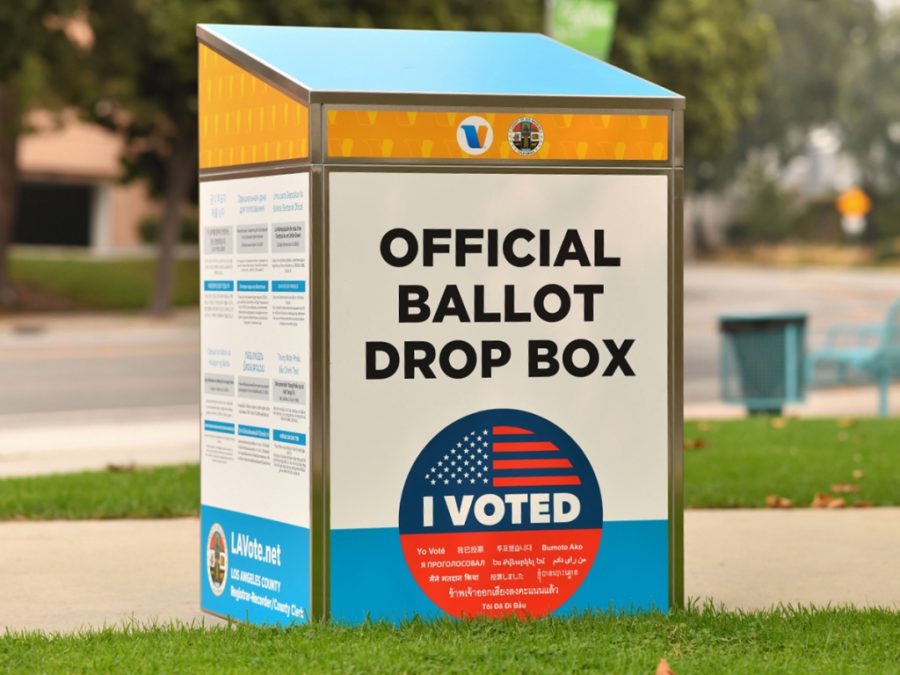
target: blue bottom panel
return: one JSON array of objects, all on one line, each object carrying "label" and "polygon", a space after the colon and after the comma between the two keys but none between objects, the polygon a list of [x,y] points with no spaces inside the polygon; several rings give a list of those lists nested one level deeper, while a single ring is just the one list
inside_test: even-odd
[{"label": "blue bottom panel", "polygon": [[204,505],[201,509],[201,605],[203,609],[250,623],[285,624],[305,622],[308,618],[310,594],[309,551],[309,529]]},{"label": "blue bottom panel", "polygon": [[[331,530],[331,616],[339,622],[358,623],[369,617],[374,620],[385,619],[398,622],[416,615],[427,618],[441,616],[445,613],[424,594],[409,571],[401,548],[398,528]],[[581,586],[554,614],[558,615],[587,610],[606,610],[638,612],[654,609],[668,611],[668,522],[664,520],[622,521],[604,523],[601,541],[596,560]]]}]

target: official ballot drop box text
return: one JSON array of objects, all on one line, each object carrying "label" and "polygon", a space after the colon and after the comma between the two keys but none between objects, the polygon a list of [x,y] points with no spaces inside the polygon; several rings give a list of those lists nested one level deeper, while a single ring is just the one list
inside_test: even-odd
[{"label": "official ballot drop box text", "polygon": [[203,610],[257,623],[453,616],[538,616],[593,609],[660,610],[682,603],[681,326],[682,97],[538,35],[202,25],[198,27],[202,318],[201,566]]}]

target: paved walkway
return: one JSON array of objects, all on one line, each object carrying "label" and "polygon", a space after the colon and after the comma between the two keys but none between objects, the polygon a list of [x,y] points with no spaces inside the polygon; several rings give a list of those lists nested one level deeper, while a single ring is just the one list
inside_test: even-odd
[{"label": "paved walkway", "polygon": [[[119,624],[132,618],[141,621],[204,621],[209,625],[221,621],[199,613],[199,527],[196,518],[153,521],[65,521],[0,524],[0,629],[62,631]],[[689,511],[686,515],[686,590],[689,597],[709,598],[730,608],[761,608],[783,603],[847,604],[900,608],[900,508],[837,511],[767,511],[763,510]]]},{"label": "paved walkway", "polygon": [[191,518],[168,520],[67,521],[1,523],[0,528],[0,635],[5,629],[18,630],[72,631],[84,628],[118,625],[133,618],[141,622],[204,621],[208,624],[221,622],[199,612],[199,520]]},{"label": "paved walkway", "polygon": [[838,510],[803,509],[785,510],[746,509],[738,510],[691,510],[686,512],[685,541],[686,592],[689,597],[711,598],[730,608],[766,608],[778,603],[827,605],[886,606],[900,611],[900,507]]},{"label": "paved walkway", "polygon": [[[802,417],[876,417],[878,408],[878,395],[876,386],[851,386],[809,391],[805,403],[785,406],[784,415]],[[743,406],[726,404],[719,401],[685,403],[684,411],[685,419],[726,419],[746,417],[746,410]],[[890,416],[900,416],[900,382],[891,387],[889,399]]]}]

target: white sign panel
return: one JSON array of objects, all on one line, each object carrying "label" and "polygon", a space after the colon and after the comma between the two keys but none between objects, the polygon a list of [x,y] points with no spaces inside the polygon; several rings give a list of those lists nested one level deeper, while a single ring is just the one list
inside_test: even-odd
[{"label": "white sign panel", "polygon": [[380,607],[388,615],[420,613],[539,615],[568,608],[626,603],[666,608],[668,600],[668,176],[658,175],[332,171],[328,176],[330,236],[330,398],[331,612],[337,618],[357,619],[366,608]]}]

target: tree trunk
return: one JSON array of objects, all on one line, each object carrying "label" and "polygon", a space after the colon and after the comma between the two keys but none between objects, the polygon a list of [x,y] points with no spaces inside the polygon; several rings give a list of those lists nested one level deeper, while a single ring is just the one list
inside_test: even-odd
[{"label": "tree trunk", "polygon": [[[878,195],[876,178],[873,172],[863,170],[860,187],[870,199],[873,209],[877,208]],[[863,243],[873,246],[877,244],[880,237],[877,225],[873,220],[871,211],[865,216],[866,224],[860,238]]]},{"label": "tree trunk", "polygon": [[0,83],[0,306],[14,306],[18,299],[9,279],[8,272],[8,255],[16,214],[18,194],[17,146],[19,123],[18,107],[16,99],[16,93],[10,84]]},{"label": "tree trunk", "polygon": [[172,155],[168,162],[164,198],[163,214],[160,225],[158,259],[154,291],[150,309],[153,314],[163,315],[169,312],[171,308],[175,269],[175,255],[181,232],[183,206],[196,175],[197,139],[185,140],[178,139],[175,144]]}]

